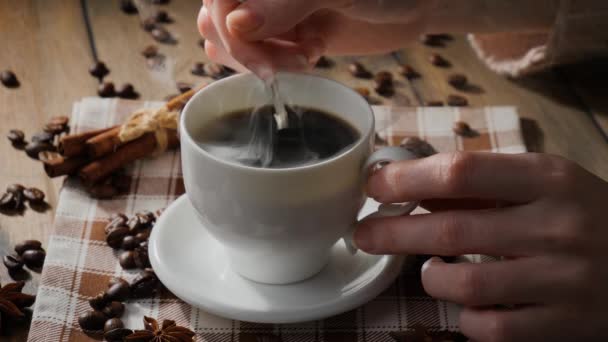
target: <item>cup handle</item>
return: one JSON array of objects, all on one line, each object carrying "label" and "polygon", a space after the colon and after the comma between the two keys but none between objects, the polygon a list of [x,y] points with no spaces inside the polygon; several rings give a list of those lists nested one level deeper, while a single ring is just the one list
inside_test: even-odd
[{"label": "cup handle", "polygon": [[[363,168],[363,179],[367,181],[369,174],[373,168],[378,166],[378,164],[396,161],[411,160],[420,158],[405,148],[394,147],[384,147],[374,152],[367,160]],[[381,204],[377,211],[365,217],[364,219],[379,217],[392,217],[409,215],[419,204],[419,202],[406,202],[408,203],[390,204]],[[352,255],[356,254],[358,250],[354,242],[353,237],[356,226],[354,224],[343,238],[345,244],[347,249],[350,253]]]}]

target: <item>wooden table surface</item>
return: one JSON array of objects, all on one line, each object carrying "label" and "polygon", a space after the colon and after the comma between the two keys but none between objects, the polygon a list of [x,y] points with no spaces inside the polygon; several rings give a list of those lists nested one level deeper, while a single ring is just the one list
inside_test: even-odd
[{"label": "wooden table surface", "polygon": [[[605,133],[608,129],[608,65],[605,61],[563,68],[530,78],[514,81],[499,76],[488,70],[474,55],[464,38],[459,37],[442,48],[430,48],[417,43],[394,54],[381,56],[332,58],[336,63],[332,68],[315,71],[353,86],[373,88],[372,81],[355,79],[347,71],[347,62],[358,60],[374,72],[385,70],[396,72],[400,63],[410,64],[422,74],[422,78],[410,82],[397,75],[397,94],[391,99],[374,96],[385,104],[418,106],[429,100],[444,100],[448,94],[457,93],[444,81],[450,72],[464,72],[481,90],[477,93],[465,93],[472,106],[512,105],[517,107],[521,116],[527,144],[530,150],[561,155],[573,160],[604,179],[608,179],[608,145]],[[46,119],[55,115],[70,115],[73,101],[96,94],[97,82],[87,71],[93,63],[79,0],[45,1],[26,0],[18,1],[0,0],[0,69],[12,69],[21,81],[20,88],[10,89],[0,86],[0,115],[2,134],[13,128],[23,129],[27,135],[40,131]],[[189,0],[174,0],[165,8],[175,21],[166,28],[177,38],[177,45],[157,44],[166,58],[164,68],[151,70],[140,51],[146,46],[155,43],[148,33],[140,28],[138,15],[129,16],[121,12],[117,1],[89,0],[89,11],[99,57],[112,70],[107,79],[119,84],[131,82],[145,99],[156,100],[177,92],[175,81],[198,83],[212,80],[190,75],[192,64],[208,60],[198,44],[199,38],[195,23],[201,1]],[[31,238],[43,241],[44,247],[53,223],[54,212],[62,180],[47,178],[39,164],[14,148],[4,137],[0,142],[1,167],[0,172],[0,188],[16,182],[45,190],[51,209],[42,213],[27,209],[22,216],[0,215],[0,257],[9,253],[17,242]],[[454,64],[450,69],[436,68],[427,61],[431,52],[440,52]],[[33,273],[24,291],[35,294],[40,274]],[[13,333],[12,341],[24,341],[28,330],[26,325]],[[11,281],[5,269],[0,266],[0,280],[3,284]]]}]

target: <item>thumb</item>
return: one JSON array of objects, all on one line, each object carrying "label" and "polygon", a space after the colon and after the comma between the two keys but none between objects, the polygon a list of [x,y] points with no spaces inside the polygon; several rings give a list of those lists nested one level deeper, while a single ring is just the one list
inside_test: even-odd
[{"label": "thumb", "polygon": [[321,9],[330,8],[336,8],[342,5],[346,1],[342,0],[312,0],[304,1],[282,0],[249,0],[244,2],[235,9],[229,13],[226,19],[226,24],[230,33],[244,40],[255,41],[277,37],[291,30],[311,14]]}]

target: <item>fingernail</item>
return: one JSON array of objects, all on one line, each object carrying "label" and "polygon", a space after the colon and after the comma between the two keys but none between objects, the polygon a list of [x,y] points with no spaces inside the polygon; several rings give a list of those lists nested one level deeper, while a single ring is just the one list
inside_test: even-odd
[{"label": "fingernail", "polygon": [[443,262],[441,258],[434,256],[436,257],[432,257],[425,262],[421,267],[421,273],[425,273],[426,268],[427,270],[431,263],[439,262]]},{"label": "fingernail", "polygon": [[242,8],[238,8],[233,11],[229,13],[226,19],[227,24],[229,28],[237,31],[243,33],[247,33],[252,32],[256,30],[262,26],[264,22],[264,18],[258,14],[248,9]]},{"label": "fingernail", "polygon": [[367,252],[372,252],[373,247],[373,243],[371,235],[371,227],[364,222],[363,222],[358,225],[353,235],[353,240],[354,244],[357,248]]}]

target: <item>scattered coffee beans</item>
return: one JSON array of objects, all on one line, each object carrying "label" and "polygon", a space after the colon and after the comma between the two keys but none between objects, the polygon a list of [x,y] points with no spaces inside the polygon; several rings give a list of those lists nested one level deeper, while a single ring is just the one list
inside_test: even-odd
[{"label": "scattered coffee beans", "polygon": [[7,137],[12,144],[15,145],[21,145],[25,143],[25,135],[23,131],[15,129],[11,129],[8,134]]},{"label": "scattered coffee beans", "polygon": [[96,296],[89,300],[89,305],[95,310],[96,310],[100,311],[104,309],[108,303],[107,294],[106,296],[105,292],[101,292]]},{"label": "scattered coffee beans", "polygon": [[116,282],[110,286],[106,291],[106,298],[110,301],[116,301],[120,302],[124,301],[128,299],[130,294],[129,284],[125,282]]},{"label": "scattered coffee beans", "polygon": [[435,53],[430,56],[429,60],[431,63],[432,64],[438,67],[444,67],[444,68],[452,66],[451,65],[451,63],[446,59],[442,56],[439,54]]},{"label": "scattered coffee beans", "polygon": [[440,107],[444,106],[444,105],[443,101],[434,100],[430,100],[425,103],[425,105],[428,107]]},{"label": "scattered coffee beans", "polygon": [[120,317],[123,315],[125,308],[124,304],[118,301],[112,301],[103,308],[102,312],[108,317]]},{"label": "scattered coffee beans", "polygon": [[104,82],[99,85],[98,90],[97,92],[99,96],[104,98],[115,97],[116,93],[114,85],[112,82]]},{"label": "scattered coffee beans", "polygon": [[49,132],[43,131],[42,132],[36,133],[31,137],[32,142],[47,142],[52,143],[54,140],[54,134]]},{"label": "scattered coffee beans", "polygon": [[40,152],[45,151],[56,151],[56,147],[49,142],[43,141],[32,141],[25,146],[25,151],[28,156],[34,159],[37,159]]},{"label": "scattered coffee beans", "polygon": [[436,47],[440,47],[444,46],[442,39],[439,36],[431,34],[423,34],[425,35],[421,35],[419,39],[421,43],[427,46]]},{"label": "scattered coffee beans", "polygon": [[117,329],[124,328],[124,325],[122,321],[118,318],[111,318],[106,321],[104,325],[104,333],[108,332],[112,330]]},{"label": "scattered coffee beans", "polygon": [[128,227],[124,226],[118,226],[109,231],[109,232],[106,237],[106,241],[108,245],[114,249],[120,249],[123,243],[123,239],[129,234],[129,230]]},{"label": "scattered coffee beans", "polygon": [[143,50],[142,51],[142,55],[146,58],[152,58],[158,55],[158,48],[154,45],[149,45]]},{"label": "scattered coffee beans", "polygon": [[408,65],[401,65],[399,68],[399,73],[405,78],[410,80],[415,79],[420,77],[420,75],[412,66]]},{"label": "scattered coffee beans", "polygon": [[135,237],[130,235],[128,235],[123,238],[123,239],[120,247],[125,250],[127,251],[134,250],[138,245],[139,244]]},{"label": "scattered coffee beans", "polygon": [[25,240],[15,245],[14,249],[16,253],[20,256],[24,256],[23,255],[26,251],[33,250],[42,250],[42,244],[40,241],[36,240]]},{"label": "scattered coffee beans", "polygon": [[468,81],[467,77],[463,74],[455,74],[449,75],[448,79],[448,83],[452,86],[457,89],[462,89],[467,85]]},{"label": "scattered coffee beans", "polygon": [[354,62],[350,64],[349,63],[348,69],[351,74],[355,77],[360,78],[371,78],[372,74],[360,63],[358,62]]},{"label": "scattered coffee beans", "polygon": [[121,266],[125,269],[131,269],[136,268],[135,257],[136,259],[136,251],[124,251],[126,252],[122,252],[119,256],[119,262]]},{"label": "scattered coffee beans", "polygon": [[220,79],[225,77],[231,74],[230,70],[231,70],[220,64],[214,63],[206,63],[203,68],[204,71],[206,75],[214,79]]},{"label": "scattered coffee beans", "polygon": [[117,95],[121,98],[126,99],[135,99],[139,98],[139,95],[135,90],[132,84],[128,83],[126,83],[117,91]]},{"label": "scattered coffee beans", "polygon": [[6,192],[15,193],[22,193],[25,189],[25,187],[23,185],[16,183],[9,185],[6,190]]},{"label": "scattered coffee beans", "polygon": [[41,190],[37,188],[33,187],[24,190],[23,192],[25,199],[32,203],[37,204],[41,203],[44,201],[45,197],[45,193]]},{"label": "scattered coffee beans", "polygon": [[0,208],[3,209],[14,209],[15,205],[15,194],[6,192],[0,198]]},{"label": "scattered coffee beans", "polygon": [[5,71],[0,72],[0,81],[5,87],[10,88],[15,88],[19,86],[20,84],[16,76],[13,72],[9,70],[5,70]]},{"label": "scattered coffee beans", "polygon": [[192,84],[185,82],[177,82],[176,85],[177,89],[181,92],[179,93],[184,93],[192,89]]},{"label": "scattered coffee beans", "polygon": [[83,314],[78,318],[78,322],[82,329],[88,331],[102,330],[107,319],[107,318],[101,311],[92,310]]},{"label": "scattered coffee beans", "polygon": [[164,28],[160,26],[156,25],[150,32],[153,38],[157,41],[161,43],[169,43],[173,41],[173,38],[171,34]]},{"label": "scattered coffee beans", "polygon": [[173,21],[167,12],[168,11],[162,10],[158,10],[160,11],[157,11],[154,18],[156,22],[161,23],[172,23]]},{"label": "scattered coffee beans", "polygon": [[21,270],[23,267],[24,263],[22,259],[19,255],[15,254],[10,254],[8,255],[7,255],[3,258],[3,262],[9,272],[15,272]]},{"label": "scattered coffee beans", "polygon": [[153,30],[158,27],[155,18],[151,17],[148,17],[141,22],[141,25],[144,30],[148,32],[150,32]]},{"label": "scattered coffee beans", "polygon": [[196,62],[191,70],[191,72],[192,74],[198,76],[204,76],[206,75],[205,70],[205,65],[204,63]]},{"label": "scattered coffee beans", "polygon": [[468,101],[465,97],[458,95],[449,95],[447,99],[447,103],[449,106],[453,106],[458,107],[468,106]]},{"label": "scattered coffee beans", "polygon": [[131,293],[133,297],[137,298],[148,297],[155,293],[160,283],[159,280],[152,269],[146,269],[135,278],[130,286]]},{"label": "scattered coffee beans", "polygon": [[130,15],[139,13],[137,8],[133,2],[133,0],[121,0],[120,3],[120,8],[124,13]]},{"label": "scattered coffee beans", "polygon": [[129,329],[123,328],[117,328],[119,329],[114,329],[106,332],[105,331],[103,336],[106,341],[111,342],[120,342],[124,341],[126,337],[134,333],[133,332],[133,331]]},{"label": "scattered coffee beans", "polygon": [[394,93],[393,77],[391,73],[387,71],[380,71],[375,75],[374,80],[376,84],[375,90],[379,94],[383,96],[392,96]]},{"label": "scattered coffee beans", "polygon": [[316,68],[329,68],[333,66],[333,61],[328,58],[324,56],[321,56],[318,60],[315,65]]},{"label": "scattered coffee beans", "polygon": [[40,249],[41,250],[28,250],[23,253],[21,257],[22,257],[23,261],[28,268],[33,269],[41,268],[43,265],[46,255],[44,251]]},{"label": "scattered coffee beans", "polygon": [[471,136],[474,131],[472,129],[466,122],[460,121],[456,121],[458,122],[454,122],[453,128],[454,133],[460,136],[466,137]]},{"label": "scattered coffee beans", "polygon": [[89,69],[89,73],[93,76],[97,78],[100,82],[102,81],[104,77],[108,75],[110,71],[103,62],[100,61],[96,63]]}]

